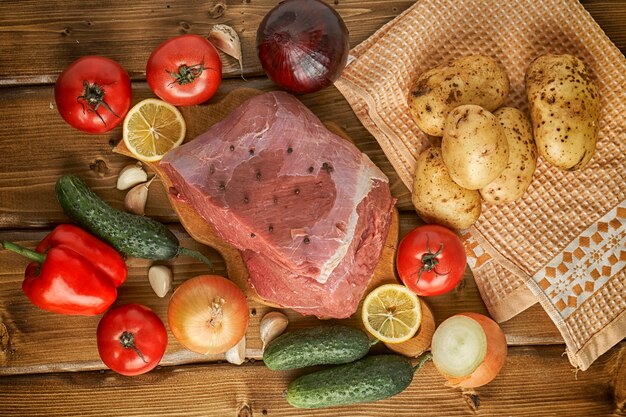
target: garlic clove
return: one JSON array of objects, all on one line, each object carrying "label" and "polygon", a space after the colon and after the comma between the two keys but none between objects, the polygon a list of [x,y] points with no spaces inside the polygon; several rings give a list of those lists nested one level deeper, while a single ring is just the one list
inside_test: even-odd
[{"label": "garlic clove", "polygon": [[155,177],[153,177],[150,181],[137,185],[127,192],[124,201],[124,205],[127,211],[139,215],[145,215],[145,207],[147,202],[149,187]]},{"label": "garlic clove", "polygon": [[225,352],[225,359],[229,362],[233,364],[240,365],[245,361],[246,341],[245,335],[237,344]]},{"label": "garlic clove", "polygon": [[263,350],[265,350],[266,345],[284,332],[289,322],[287,316],[280,312],[276,311],[273,311],[266,314],[262,319],[260,323],[260,337],[263,344]]},{"label": "garlic clove", "polygon": [[147,174],[143,168],[141,162],[137,162],[136,164],[131,164],[124,167],[119,173],[117,181],[116,188],[120,190],[125,190],[130,188],[136,185],[147,181]]},{"label": "garlic clove", "polygon": [[242,54],[241,49],[241,45],[239,37],[235,30],[230,26],[222,24],[218,24],[213,26],[208,36],[208,40],[218,49],[237,60],[240,66],[241,73],[243,78]]},{"label": "garlic clove", "polygon": [[173,280],[173,275],[171,269],[166,266],[162,265],[154,265],[149,268],[148,272],[148,276],[150,284],[152,288],[158,297],[162,298],[168,293],[171,288]]}]

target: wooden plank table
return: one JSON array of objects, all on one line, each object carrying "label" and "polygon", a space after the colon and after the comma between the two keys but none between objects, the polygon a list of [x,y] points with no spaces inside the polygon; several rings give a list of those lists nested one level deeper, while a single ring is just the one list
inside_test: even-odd
[{"label": "wooden plank table", "polygon": [[[544,311],[536,305],[502,325],[510,348],[506,365],[494,382],[477,390],[459,390],[446,387],[431,363],[427,364],[404,393],[385,401],[351,407],[309,411],[292,409],[284,400],[283,391],[298,372],[270,372],[259,360],[262,346],[258,336],[260,318],[271,309],[251,302],[247,363],[239,367],[223,362],[222,356],[201,356],[185,350],[170,334],[167,352],[160,367],[145,375],[129,379],[106,369],[98,357],[94,332],[100,317],[71,317],[47,313],[30,305],[20,288],[26,261],[0,250],[0,415],[119,416],[381,416],[534,415],[583,416],[626,415],[626,342],[622,342],[598,359],[588,371],[576,373],[565,356],[562,338]],[[49,1],[5,0],[0,3],[0,209],[0,240],[14,240],[31,247],[57,224],[66,220],[54,197],[53,186],[60,174],[78,174],[113,206],[121,207],[124,193],[113,188],[118,171],[131,160],[110,151],[122,135],[119,127],[104,135],[93,136],[80,133],[63,122],[54,106],[53,83],[63,67],[80,56],[92,54],[110,56],[127,69],[133,81],[133,103],[153,95],[145,82],[145,64],[151,51],[163,40],[184,33],[206,34],[214,23],[233,25],[242,38],[245,81],[239,77],[237,62],[224,56],[225,79],[215,100],[242,86],[268,90],[275,88],[263,74],[255,52],[254,39],[259,21],[278,0],[98,1]],[[343,128],[363,151],[389,176],[400,211],[400,236],[420,223],[411,206],[409,192],[399,179],[374,138],[363,127],[339,92],[333,87],[300,98],[325,122],[332,122]],[[334,0],[331,4],[344,17],[354,47],[407,8],[414,0]],[[487,312],[468,268],[463,284],[449,294],[428,299],[438,323],[451,315],[463,311]],[[626,0],[589,0],[582,3],[622,52],[626,51]],[[118,303],[139,302],[151,307],[165,320],[168,299],[157,299],[147,282],[148,261],[129,260],[129,278],[120,292]],[[161,186],[153,184],[146,214],[167,223],[185,245],[201,250],[214,262],[216,274],[226,275],[224,262],[215,251],[193,242],[178,223]],[[176,285],[193,276],[208,272],[203,265],[183,256],[172,262]],[[200,120],[207,106],[181,109],[186,119]],[[189,124],[188,138],[205,130],[201,124]],[[292,321],[291,328],[309,325],[314,319]]]}]

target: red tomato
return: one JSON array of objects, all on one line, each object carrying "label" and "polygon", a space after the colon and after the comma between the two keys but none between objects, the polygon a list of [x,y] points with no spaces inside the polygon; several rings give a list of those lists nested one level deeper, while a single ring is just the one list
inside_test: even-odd
[{"label": "red tomato", "polygon": [[103,362],[111,369],[123,375],[132,376],[145,373],[156,367],[164,354],[167,344],[167,334],[164,324],[154,312],[147,307],[137,304],[126,304],[112,309],[105,313],[100,322],[97,329],[97,341],[99,354]]},{"label": "red tomato", "polygon": [[399,244],[396,262],[398,274],[405,285],[420,296],[431,296],[445,293],[453,289],[459,282],[463,276],[466,265],[466,254],[462,242],[454,232],[440,225],[425,225],[416,228],[407,235]]},{"label": "red tomato", "polygon": [[146,74],[148,83],[155,94],[160,98],[176,106],[185,106],[203,103],[213,96],[221,83],[222,67],[219,55],[215,47],[206,39],[197,35],[182,35],[168,40],[159,45],[152,53],[147,63]]},{"label": "red tomato", "polygon": [[75,128],[90,133],[103,133],[112,129],[121,123],[130,107],[131,99],[131,83],[128,74],[118,63],[108,58],[97,56],[85,56],[73,62],[62,72],[55,84],[55,99],[58,111],[65,121]]}]

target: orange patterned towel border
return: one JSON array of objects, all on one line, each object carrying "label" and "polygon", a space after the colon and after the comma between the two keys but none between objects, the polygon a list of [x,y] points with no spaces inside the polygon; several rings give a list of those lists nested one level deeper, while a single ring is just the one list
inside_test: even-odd
[{"label": "orange patterned towel border", "polygon": [[[616,294],[624,294],[626,284],[624,267],[626,263],[626,200],[616,208],[612,210],[576,238],[545,267],[533,276],[533,280],[549,298],[560,314],[565,319],[574,312],[599,289],[608,284],[610,280],[620,277],[623,279],[615,279],[616,289],[622,290]],[[626,299],[616,296],[617,309],[626,307]]]},{"label": "orange patterned towel border", "polygon": [[352,50],[348,66],[335,85],[344,95],[363,124],[376,138],[403,182],[410,188],[416,157],[431,144],[409,116],[407,98],[409,87],[415,77],[430,68],[470,54],[485,54],[496,58],[505,66],[511,80],[511,92],[505,104],[527,111],[524,83],[525,68],[537,56],[544,53],[568,53],[578,56],[587,64],[600,92],[602,112],[598,145],[593,159],[585,169],[575,172],[558,171],[540,158],[535,176],[526,194],[517,202],[500,206],[483,205],[483,213],[475,226],[462,234],[469,256],[469,263],[482,296],[492,316],[498,321],[507,320],[539,301],[561,331],[572,365],[584,370],[600,355],[626,336],[625,218],[626,182],[626,59],[576,0],[530,0],[481,2],[470,0],[421,0]]}]

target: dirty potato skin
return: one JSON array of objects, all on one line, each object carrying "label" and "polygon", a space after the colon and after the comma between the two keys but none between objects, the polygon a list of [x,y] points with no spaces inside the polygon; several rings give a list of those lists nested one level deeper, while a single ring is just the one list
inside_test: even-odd
[{"label": "dirty potato skin", "polygon": [[444,163],[451,177],[459,186],[472,190],[476,190],[486,186],[497,178],[503,171],[507,165],[509,152],[506,136],[503,129],[498,120],[492,113],[477,105],[462,105],[451,111],[446,119],[442,141],[442,155]]},{"label": "dirty potato skin", "polygon": [[421,153],[417,161],[412,194],[412,201],[419,216],[427,223],[437,223],[453,229],[461,230],[469,228],[479,218],[481,211],[481,199],[478,191],[464,189],[452,181],[443,162],[440,148],[432,147]]},{"label": "dirty potato skin", "polygon": [[481,196],[488,204],[502,204],[511,202],[521,198],[531,182],[536,168],[537,158],[537,153],[533,137],[532,126],[526,115],[516,108],[504,107],[497,110],[494,114],[504,131],[507,140],[509,151],[508,162],[503,172],[492,182],[480,189]]},{"label": "dirty potato skin", "polygon": [[510,86],[509,79],[504,67],[492,58],[478,55],[464,57],[449,64],[437,67],[426,72],[417,79],[410,90],[408,100],[411,115],[420,129],[426,134],[442,137],[444,122],[449,112],[457,106],[465,104],[477,104],[491,112],[502,105],[508,95]]},{"label": "dirty potato skin", "polygon": [[576,170],[585,166],[593,156],[598,134],[600,106],[597,88],[591,79],[583,62],[572,55],[556,55],[548,54],[536,58],[530,65],[526,73],[525,81],[535,140],[539,154],[555,167],[565,170]]}]

